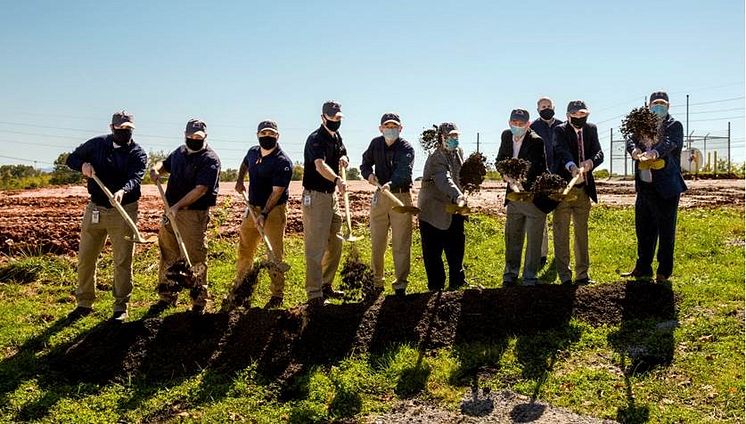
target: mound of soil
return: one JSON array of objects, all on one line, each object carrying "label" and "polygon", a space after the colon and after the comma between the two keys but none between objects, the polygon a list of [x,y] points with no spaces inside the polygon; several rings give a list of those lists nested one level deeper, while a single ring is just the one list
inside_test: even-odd
[{"label": "mound of soil", "polygon": [[377,299],[375,303],[328,305],[309,315],[304,306],[286,310],[268,310],[253,308],[241,313],[218,313],[197,317],[187,312],[126,323],[122,325],[103,323],[69,344],[50,353],[48,363],[55,374],[70,381],[99,383],[134,378],[155,381],[185,378],[207,368],[227,372],[243,369],[255,360],[259,365],[259,372],[269,378],[279,378],[280,384],[310,366],[336,362],[354,353],[381,353],[393,345],[405,343],[419,346],[424,351],[465,343],[495,341],[510,335],[527,334],[568,325],[569,318],[574,317],[594,325],[617,324],[630,320],[655,319],[668,320],[676,316],[674,296],[669,286],[632,282],[577,288],[554,285],[454,292],[410,294],[404,300],[390,296]]}]

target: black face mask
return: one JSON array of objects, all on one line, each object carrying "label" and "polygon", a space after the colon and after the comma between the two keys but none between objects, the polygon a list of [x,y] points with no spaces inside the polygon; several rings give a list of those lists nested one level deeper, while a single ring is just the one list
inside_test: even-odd
[{"label": "black face mask", "polygon": [[574,127],[579,129],[583,127],[585,124],[587,120],[587,116],[581,118],[571,117],[570,118],[570,122]]},{"label": "black face mask", "polygon": [[205,142],[205,140],[200,140],[188,138],[185,138],[185,143],[188,148],[193,151],[197,151],[201,150],[204,146]]},{"label": "black face mask", "polygon": [[258,137],[260,146],[264,149],[269,150],[273,149],[277,144],[277,138],[272,136],[260,136],[259,139]]},{"label": "black face mask", "polygon": [[544,109],[539,112],[539,114],[542,119],[549,120],[553,118],[556,112],[552,109]]},{"label": "black face mask", "polygon": [[123,146],[129,143],[131,139],[132,135],[132,129],[115,129],[112,131],[113,137],[113,142],[120,146]]},{"label": "black face mask", "polygon": [[326,128],[333,132],[337,132],[341,125],[341,121],[337,121],[325,120],[325,124]]}]

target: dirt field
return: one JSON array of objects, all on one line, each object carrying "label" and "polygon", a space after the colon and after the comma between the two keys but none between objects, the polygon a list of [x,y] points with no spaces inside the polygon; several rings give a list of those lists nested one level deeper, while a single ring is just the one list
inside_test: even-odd
[{"label": "dirt field", "polygon": [[[82,212],[88,199],[85,187],[81,185],[46,189],[0,192],[0,253],[11,254],[19,252],[73,254],[77,251]],[[712,207],[727,205],[744,205],[744,180],[700,180],[687,182],[689,189],[682,197],[681,208]],[[235,235],[243,208],[240,197],[233,190],[233,183],[223,183],[221,187],[217,207],[213,209],[213,225],[220,225],[220,233],[229,236]],[[143,197],[140,202],[140,217],[138,225],[144,235],[157,233],[162,206],[154,185],[143,186]],[[479,212],[494,215],[504,214],[504,183],[490,182],[484,185],[482,191],[470,198],[469,204]],[[617,207],[633,205],[635,197],[633,181],[604,181],[598,183],[601,204]],[[351,182],[350,196],[354,225],[367,223],[367,211],[374,187],[362,181]],[[300,202],[302,188],[300,182],[292,182],[288,221],[288,233],[302,233],[302,220]],[[415,202],[420,183],[413,189]]]}]

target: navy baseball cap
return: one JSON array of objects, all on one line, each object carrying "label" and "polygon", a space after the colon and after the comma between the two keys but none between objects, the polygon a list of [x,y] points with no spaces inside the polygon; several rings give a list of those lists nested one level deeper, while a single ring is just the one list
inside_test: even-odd
[{"label": "navy baseball cap", "polygon": [[135,128],[133,115],[123,110],[113,114],[112,119],[111,125],[116,129]]},{"label": "navy baseball cap", "polygon": [[572,114],[572,113],[581,112],[589,113],[589,111],[584,101],[580,100],[575,100],[570,102],[569,103],[567,109],[567,113]]},{"label": "navy baseball cap", "polygon": [[329,100],[324,103],[322,107],[322,113],[329,117],[336,117],[334,116],[344,117],[344,115],[341,111],[341,106],[339,102],[333,100]]},{"label": "navy baseball cap", "polygon": [[194,138],[194,136],[205,138],[207,134],[206,131],[206,124],[202,121],[198,119],[190,119],[187,124],[185,130],[186,136],[190,138]]},{"label": "navy baseball cap", "polygon": [[523,109],[515,109],[511,111],[510,120],[515,120],[527,122],[529,121],[529,113],[527,110]]},{"label": "navy baseball cap", "polygon": [[272,120],[265,120],[261,122],[260,122],[257,129],[257,133],[258,133],[264,130],[271,130],[275,132],[275,133],[279,133],[278,127],[276,122]]},{"label": "navy baseball cap", "polygon": [[443,136],[455,133],[458,134],[460,133],[455,123],[449,122],[445,122],[440,124],[439,129],[439,131]]},{"label": "navy baseball cap", "polygon": [[654,92],[650,95],[649,102],[651,103],[656,100],[663,100],[667,102],[668,103],[669,102],[669,98],[667,93],[663,91],[656,91],[658,92]]},{"label": "navy baseball cap", "polygon": [[401,123],[400,116],[396,113],[392,112],[388,112],[388,113],[383,114],[380,121],[381,125],[383,125],[389,122],[393,122],[397,124],[397,125],[401,125]]}]

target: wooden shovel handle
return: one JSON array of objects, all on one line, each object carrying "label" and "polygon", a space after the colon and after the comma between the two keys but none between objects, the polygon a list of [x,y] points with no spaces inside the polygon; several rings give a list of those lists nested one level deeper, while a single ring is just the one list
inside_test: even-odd
[{"label": "wooden shovel handle", "polygon": [[94,173],[92,177],[106,195],[112,205],[120,214],[127,224],[132,230],[137,241],[143,240],[135,224],[119,202],[114,200],[114,196],[111,192],[103,183]]},{"label": "wooden shovel handle", "polygon": [[[349,204],[349,192],[345,189],[344,197],[344,201],[346,220],[347,225],[348,229],[348,234],[352,234],[351,218]],[[341,171],[340,175],[343,182],[346,182],[346,168],[343,167],[339,170]]]},{"label": "wooden shovel handle", "polygon": [[[188,253],[184,244],[183,239],[177,225],[175,217],[169,217],[174,233],[176,237],[179,248],[182,255],[190,268],[193,267],[189,257]],[[156,180],[156,184],[158,188],[161,198],[164,204],[167,215],[170,209],[167,199],[160,180]]]},{"label": "wooden shovel handle", "polygon": [[377,186],[380,191],[384,193],[388,198],[398,206],[402,207],[405,206],[402,201],[398,199],[395,195],[388,190],[384,190],[380,184],[376,183]]},{"label": "wooden shovel handle", "polygon": [[579,180],[580,179],[582,174],[578,173],[575,177],[573,177],[567,186],[562,193],[563,196],[568,194],[569,192],[572,188]]},{"label": "wooden shovel handle", "polygon": [[248,193],[244,190],[241,194],[247,207],[249,215],[254,223],[255,227],[259,233],[268,251],[270,261],[274,262],[278,262],[273,249],[269,240],[264,231],[263,227],[259,226],[258,219],[253,210],[249,202]]}]

